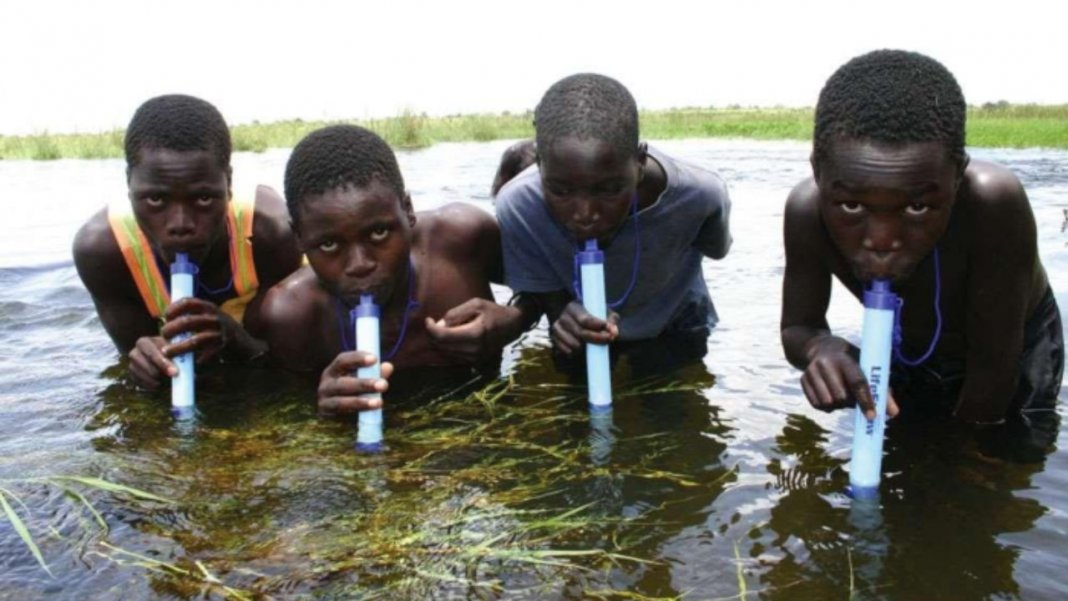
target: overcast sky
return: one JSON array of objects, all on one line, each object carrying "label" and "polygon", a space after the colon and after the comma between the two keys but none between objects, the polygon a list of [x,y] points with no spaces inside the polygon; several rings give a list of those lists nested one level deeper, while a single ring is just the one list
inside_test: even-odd
[{"label": "overcast sky", "polygon": [[175,91],[197,95],[216,104],[231,124],[301,117],[305,119],[387,117],[406,109],[438,114],[531,109],[551,82],[577,71],[597,71],[617,78],[630,88],[641,107],[756,105],[812,106],[825,79],[851,56],[882,47],[918,50],[943,61],[956,75],[970,104],[994,101],[1068,103],[1068,1],[1037,1],[946,3],[934,0],[734,2],[661,0],[642,3],[585,0],[388,2],[242,1],[3,1],[0,5],[0,130],[2,134],[104,130],[124,126],[138,105],[151,96]]}]

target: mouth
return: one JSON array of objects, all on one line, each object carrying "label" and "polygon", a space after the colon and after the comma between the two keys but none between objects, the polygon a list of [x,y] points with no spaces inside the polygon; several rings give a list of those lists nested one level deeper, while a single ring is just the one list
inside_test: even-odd
[{"label": "mouth", "polygon": [[391,296],[393,287],[389,283],[383,282],[378,283],[346,286],[338,290],[337,295],[344,302],[349,305],[354,306],[360,302],[362,296],[367,295],[371,295],[375,303],[381,305],[385,304]]}]

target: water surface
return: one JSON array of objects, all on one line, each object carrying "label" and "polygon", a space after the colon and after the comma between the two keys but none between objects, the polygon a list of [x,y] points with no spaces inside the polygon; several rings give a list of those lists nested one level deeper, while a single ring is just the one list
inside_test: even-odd
[{"label": "water surface", "polygon": [[[617,401],[611,423],[590,423],[582,393],[552,368],[544,329],[531,332],[510,349],[501,374],[432,373],[398,374],[387,414],[388,454],[368,457],[352,453],[353,425],[315,416],[312,382],[294,375],[239,369],[199,374],[200,419],[193,425],[173,424],[166,399],[133,390],[69,260],[70,241],[77,226],[112,197],[125,194],[122,161],[0,162],[0,187],[9,214],[0,227],[0,489],[26,523],[53,575],[45,573],[9,521],[0,518],[0,599],[59,598],[409,598],[966,599],[1058,599],[1068,563],[1068,454],[1058,450],[1039,466],[1008,465],[980,456],[963,430],[935,423],[890,429],[882,507],[853,506],[842,493],[850,440],[850,415],[816,413],[803,399],[796,372],[782,358],[777,329],[782,269],[781,224],[785,193],[809,171],[805,144],[703,140],[659,143],[668,153],[719,171],[732,187],[734,244],[728,259],[703,266],[721,317],[703,363],[657,377],[638,376],[625,361],[616,367]],[[1063,226],[1068,199],[1068,152],[976,150],[974,156],[1008,164],[1027,186],[1038,224],[1040,252],[1061,307],[1068,303],[1068,237]],[[503,142],[443,145],[398,155],[417,210],[462,200],[491,211],[488,189]],[[260,181],[280,188],[287,150],[234,157],[238,190]],[[828,316],[834,329],[856,339],[860,323],[859,306],[838,288]],[[56,478],[87,475],[152,493],[161,501]]]}]

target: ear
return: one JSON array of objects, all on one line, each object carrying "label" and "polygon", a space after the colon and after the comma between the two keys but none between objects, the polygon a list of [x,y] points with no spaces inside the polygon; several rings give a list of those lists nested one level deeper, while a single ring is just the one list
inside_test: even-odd
[{"label": "ear", "polygon": [[966,152],[965,152],[959,166],[957,176],[958,180],[958,184],[964,177],[967,168],[970,163],[970,155]]},{"label": "ear", "polygon": [[227,164],[225,171],[227,183],[229,199],[233,198],[232,185],[233,180],[232,177],[232,166]]},{"label": "ear", "polygon": [[810,154],[809,161],[812,170],[813,178],[818,186],[819,183],[820,173],[819,169],[816,154],[814,149]]},{"label": "ear", "polygon": [[409,226],[410,227],[414,228],[416,224],[416,217],[410,195],[410,193],[406,192],[402,201],[402,207],[408,220]]}]

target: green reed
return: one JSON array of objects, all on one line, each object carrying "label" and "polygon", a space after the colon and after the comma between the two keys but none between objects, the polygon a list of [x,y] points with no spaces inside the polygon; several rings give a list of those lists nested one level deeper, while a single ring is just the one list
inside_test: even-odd
[{"label": "green reed", "polygon": [[[437,116],[406,110],[393,117],[377,119],[324,121],[287,120],[268,123],[255,122],[231,127],[235,151],[261,152],[271,148],[291,148],[305,135],[324,126],[336,123],[353,123],[367,127],[379,134],[395,148],[412,149],[443,142],[461,142],[527,138],[533,135],[531,112]],[[813,125],[813,108],[735,108],[683,108],[641,111],[642,136],[648,139],[706,138],[717,137],[757,139],[811,140]],[[1068,148],[1068,105],[1015,105],[999,103],[969,108],[967,140],[971,147],[1014,147]],[[22,136],[0,136],[0,159],[30,159],[35,160],[115,158],[123,156],[123,130],[99,133],[67,134],[44,133]]]}]

